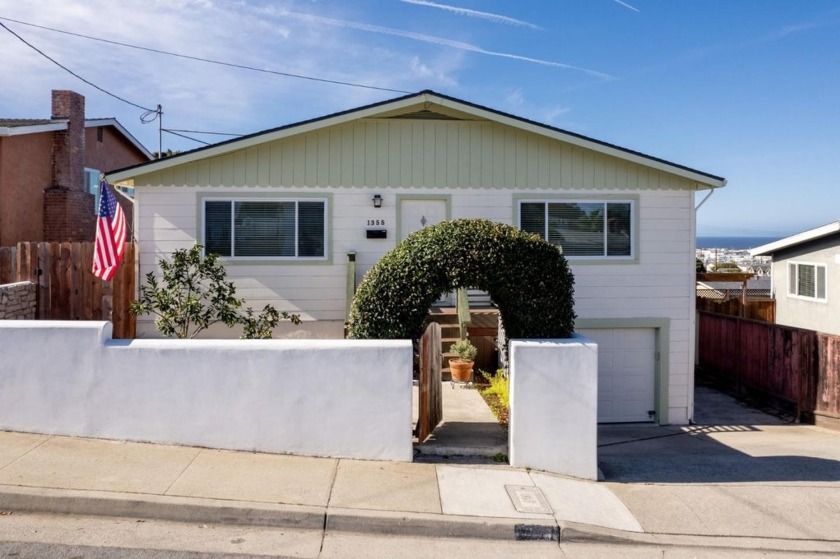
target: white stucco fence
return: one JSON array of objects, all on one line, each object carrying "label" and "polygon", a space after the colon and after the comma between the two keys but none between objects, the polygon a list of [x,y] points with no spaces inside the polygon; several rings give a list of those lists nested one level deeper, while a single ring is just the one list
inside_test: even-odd
[{"label": "white stucco fence", "polygon": [[412,349],[410,341],[394,340],[361,341],[349,340],[112,340],[110,322],[0,321],[0,429],[8,430],[304,455],[404,461],[412,461]]},{"label": "white stucco fence", "polygon": [[509,457],[511,466],[532,468],[587,479],[597,479],[597,439],[598,351],[597,344],[585,337],[576,334],[573,338],[556,340],[511,340],[510,345],[510,396]]}]

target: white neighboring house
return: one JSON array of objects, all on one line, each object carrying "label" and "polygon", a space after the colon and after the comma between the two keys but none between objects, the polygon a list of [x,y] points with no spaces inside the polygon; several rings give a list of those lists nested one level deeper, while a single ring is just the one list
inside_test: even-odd
[{"label": "white neighboring house", "polygon": [[753,256],[772,256],[772,292],[776,301],[776,323],[840,336],[840,220],[829,224],[797,234],[750,250]]},{"label": "white neighboring house", "polygon": [[[484,218],[518,226],[561,244],[574,272],[577,330],[599,342],[599,420],[606,422],[654,421],[685,425],[693,415],[695,252],[695,192],[726,186],[723,178],[586,137],[430,91],[423,92],[265,131],[109,174],[110,181],[134,180],[140,275],[154,269],[157,259],[198,242],[221,254],[240,295],[256,308],[267,302],[303,316],[303,325],[282,324],[278,336],[341,338],[348,305],[348,255],[356,253],[356,283],[377,260],[411,232],[449,218]],[[155,335],[151,321],[138,321],[139,335]]]}]

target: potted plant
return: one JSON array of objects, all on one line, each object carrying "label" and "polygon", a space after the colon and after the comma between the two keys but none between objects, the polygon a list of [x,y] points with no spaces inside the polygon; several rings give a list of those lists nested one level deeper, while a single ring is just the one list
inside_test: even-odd
[{"label": "potted plant", "polygon": [[477,354],[477,348],[467,339],[461,339],[450,346],[450,353],[456,354],[458,358],[450,358],[449,362],[452,381],[455,382],[468,383],[471,379],[474,360]]}]

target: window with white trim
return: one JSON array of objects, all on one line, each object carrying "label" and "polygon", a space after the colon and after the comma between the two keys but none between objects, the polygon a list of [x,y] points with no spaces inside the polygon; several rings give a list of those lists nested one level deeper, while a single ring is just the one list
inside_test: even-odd
[{"label": "window with white trim", "polygon": [[234,258],[275,258],[309,260],[325,259],[326,255],[326,218],[327,202],[323,199],[233,200],[205,199],[204,204],[204,244],[206,252]]},{"label": "window with white trim", "polygon": [[788,265],[789,287],[789,295],[801,298],[818,300],[822,301],[826,300],[826,265],[791,262]]},{"label": "window with white trim", "polygon": [[519,205],[519,223],[522,230],[537,234],[551,243],[561,246],[565,256],[572,258],[578,257],[601,258],[624,258],[633,257],[634,235],[634,202],[628,201],[542,201],[520,200]]}]

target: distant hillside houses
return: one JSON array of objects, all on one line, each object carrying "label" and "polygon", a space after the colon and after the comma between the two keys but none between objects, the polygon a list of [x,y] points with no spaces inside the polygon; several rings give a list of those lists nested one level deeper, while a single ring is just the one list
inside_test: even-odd
[{"label": "distant hillside houses", "polygon": [[708,249],[696,249],[696,258],[703,262],[708,271],[712,271],[716,265],[727,263],[732,263],[736,264],[741,272],[754,273],[756,278],[763,277],[770,277],[771,273],[771,261],[769,257],[761,256],[755,257],[751,256],[749,250],[740,250],[717,248],[712,248]]}]

